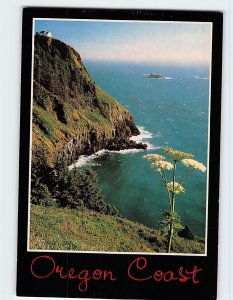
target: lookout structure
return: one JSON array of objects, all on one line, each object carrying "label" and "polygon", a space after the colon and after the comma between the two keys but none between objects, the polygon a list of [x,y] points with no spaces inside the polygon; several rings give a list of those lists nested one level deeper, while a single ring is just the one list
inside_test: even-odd
[{"label": "lookout structure", "polygon": [[49,31],[39,31],[41,32],[37,32],[36,35],[48,37],[52,38],[52,33]]}]

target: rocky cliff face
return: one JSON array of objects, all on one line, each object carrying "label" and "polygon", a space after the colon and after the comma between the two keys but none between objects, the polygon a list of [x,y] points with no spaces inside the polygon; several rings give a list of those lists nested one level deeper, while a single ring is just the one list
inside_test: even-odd
[{"label": "rocky cliff face", "polygon": [[145,145],[135,143],[129,140],[129,137],[140,134],[135,124],[132,115],[115,100],[100,88],[93,80],[83,64],[80,56],[76,50],[62,42],[58,40],[46,37],[39,36],[35,36],[34,55],[33,107],[32,159],[37,156],[38,149],[43,149],[44,152],[48,153],[48,163],[52,165],[56,157],[64,158],[68,159],[69,164],[73,163],[81,154],[91,154],[99,150],[106,148],[115,150],[138,147],[139,148],[145,148]]}]

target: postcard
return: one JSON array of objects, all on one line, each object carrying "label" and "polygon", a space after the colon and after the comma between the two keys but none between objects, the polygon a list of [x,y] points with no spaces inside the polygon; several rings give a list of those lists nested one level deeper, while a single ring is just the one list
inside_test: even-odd
[{"label": "postcard", "polygon": [[17,296],[126,299],[216,299],[217,280],[218,212],[220,138],[222,29],[222,14],[217,12],[133,10],[71,9],[58,8],[25,8],[23,15],[20,162],[18,234]]}]

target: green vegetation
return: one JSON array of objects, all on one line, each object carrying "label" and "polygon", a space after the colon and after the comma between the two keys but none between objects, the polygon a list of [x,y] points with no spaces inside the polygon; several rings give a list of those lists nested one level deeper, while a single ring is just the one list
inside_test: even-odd
[{"label": "green vegetation", "polygon": [[92,109],[84,109],[86,110],[82,113],[86,116],[87,119],[93,123],[101,123],[101,124],[109,122],[102,114],[94,112],[96,111]]},{"label": "green vegetation", "polygon": [[[98,99],[106,106],[110,106],[114,107],[116,104],[116,100],[105,92],[105,91],[98,86],[96,84],[96,94]],[[125,108],[124,108],[120,105],[121,104],[117,102],[117,106],[123,110],[125,110]]]},{"label": "green vegetation", "polygon": [[[157,154],[148,154],[143,157],[147,159],[152,162],[151,166],[154,170],[158,172],[161,177],[163,181],[165,190],[166,190],[169,204],[169,209],[163,213],[163,220],[159,223],[163,226],[163,230],[168,233],[167,234],[168,239],[167,244],[167,254],[171,251],[172,240],[174,235],[174,230],[183,229],[180,234],[180,236],[186,237],[187,239],[191,239],[195,236],[191,232],[189,227],[186,226],[184,229],[180,221],[180,217],[175,210],[175,200],[176,196],[180,194],[185,192],[185,188],[182,185],[185,180],[189,177],[193,170],[198,170],[202,172],[206,172],[206,167],[201,163],[193,159],[193,155],[189,153],[184,152],[167,147],[163,149],[167,157],[173,162],[166,161],[164,156]],[[177,181],[177,163],[181,163],[189,169],[185,172],[179,181]],[[172,181],[168,182],[168,174],[165,172],[172,170],[172,174],[171,177]]]},{"label": "green vegetation", "polygon": [[54,168],[50,168],[47,164],[46,155],[41,148],[41,153],[37,156],[37,160],[33,160],[31,182],[31,202],[36,205],[49,206],[67,207],[73,209],[85,208],[106,214],[113,215],[117,215],[118,212],[115,207],[105,202],[97,185],[97,178],[95,172],[88,168],[81,169],[76,168],[69,170],[66,161],[57,161]]},{"label": "green vegetation", "polygon": [[[46,207],[31,205],[30,228],[30,249],[36,249],[86,251],[100,251],[123,252],[166,252],[167,239],[161,232],[148,228],[142,225],[117,216],[111,216],[92,211],[85,209],[73,210],[66,208]],[[190,240],[175,236],[171,248],[172,252],[181,253],[204,253],[204,241],[201,239]]]}]

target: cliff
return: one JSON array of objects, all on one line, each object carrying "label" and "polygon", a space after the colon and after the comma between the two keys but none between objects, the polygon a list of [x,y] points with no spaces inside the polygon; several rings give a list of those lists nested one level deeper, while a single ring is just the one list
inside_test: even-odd
[{"label": "cliff", "polygon": [[128,111],[96,84],[89,74],[83,63],[79,54],[76,50],[61,41],[52,38],[39,36],[36,35],[34,45],[34,69],[33,92],[33,115],[32,138],[32,159],[37,155],[39,148],[48,153],[48,163],[52,166],[56,157],[67,159],[70,164],[77,160],[80,155],[85,154],[90,154],[105,148],[113,150],[117,149],[134,148],[144,148],[147,146],[130,141],[129,137],[140,134],[134,122],[133,117]]}]

